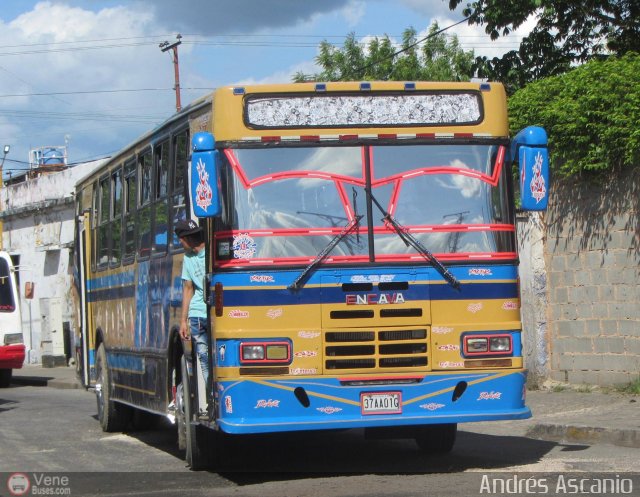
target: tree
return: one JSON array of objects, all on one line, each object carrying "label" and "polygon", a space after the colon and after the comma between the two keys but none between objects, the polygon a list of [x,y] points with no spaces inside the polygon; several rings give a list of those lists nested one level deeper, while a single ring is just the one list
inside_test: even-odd
[{"label": "tree", "polygon": [[595,60],[573,69],[566,74],[549,78],[529,84],[509,98],[510,127],[514,132],[528,125],[542,125],[548,133],[552,169],[564,177],[579,174],[598,175],[636,166],[640,161],[640,135],[637,124],[640,120],[640,54],[629,53],[622,57],[610,57],[605,60]]},{"label": "tree", "polygon": [[450,81],[469,80],[472,75],[474,55],[474,51],[465,51],[460,47],[457,37],[445,35],[435,21],[429,28],[427,37],[423,40],[417,40],[415,29],[409,28],[404,31],[400,48],[396,48],[388,36],[374,38],[366,44],[362,44],[357,41],[354,32],[348,35],[341,49],[325,41],[321,42],[316,62],[323,68],[322,72],[312,75],[297,73],[294,78],[295,82],[309,81],[390,80],[408,81],[417,80]]},{"label": "tree", "polygon": [[[507,2],[499,0],[477,0],[465,7],[462,14],[469,17],[469,24],[483,25],[493,41],[501,36],[506,36],[519,27],[531,16],[537,16],[537,24],[530,34],[523,38],[519,50],[509,52],[500,58],[478,57],[474,64],[479,76],[504,82],[510,92],[522,87],[528,82],[565,72],[573,66],[608,54],[623,55],[627,52],[640,52],[640,2],[636,0],[514,0]],[[463,0],[449,0],[449,8],[454,11]]]}]

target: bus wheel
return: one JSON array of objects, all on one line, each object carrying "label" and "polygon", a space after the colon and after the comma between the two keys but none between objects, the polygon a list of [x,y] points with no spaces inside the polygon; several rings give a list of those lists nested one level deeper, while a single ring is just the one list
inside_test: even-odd
[{"label": "bus wheel", "polygon": [[[212,445],[214,433],[209,429],[194,422],[195,417],[193,413],[193,406],[197,399],[192,399],[186,357],[183,355],[181,359],[181,383],[178,387],[177,391],[179,412],[178,416],[183,416],[184,422],[185,459],[189,467],[195,471],[209,469],[212,465]],[[179,445],[180,443],[180,431],[182,428],[179,421],[178,427],[179,433]]]},{"label": "bus wheel", "polygon": [[98,412],[98,417],[103,431],[108,432],[115,432],[124,430],[130,421],[132,413],[131,407],[111,400],[111,381],[110,374],[107,367],[106,354],[104,344],[101,344],[98,349],[96,357],[96,380],[95,388]]},{"label": "bus wheel", "polygon": [[12,369],[0,369],[0,388],[7,388],[10,386],[12,375]]},{"label": "bus wheel", "polygon": [[426,425],[418,428],[418,433],[415,438],[417,444],[422,451],[427,454],[445,454],[451,451],[455,443],[457,431],[457,423],[450,424],[442,424]]}]

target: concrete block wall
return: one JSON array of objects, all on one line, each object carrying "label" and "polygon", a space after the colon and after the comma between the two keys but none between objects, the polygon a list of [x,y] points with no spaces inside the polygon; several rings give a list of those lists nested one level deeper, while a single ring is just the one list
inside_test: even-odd
[{"label": "concrete block wall", "polygon": [[550,361],[548,373],[550,379],[563,382],[606,386],[627,383],[638,378],[640,371],[640,168],[635,168],[598,183],[579,180],[557,182],[552,189],[550,208],[544,216],[546,238],[544,255],[547,272],[548,325],[547,336]]}]

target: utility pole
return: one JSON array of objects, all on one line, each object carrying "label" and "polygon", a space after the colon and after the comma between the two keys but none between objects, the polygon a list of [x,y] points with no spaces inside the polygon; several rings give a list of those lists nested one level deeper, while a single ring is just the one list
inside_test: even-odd
[{"label": "utility pole", "polygon": [[179,70],[178,47],[181,43],[182,36],[179,34],[176,35],[177,41],[171,44],[167,40],[158,45],[162,52],[167,52],[168,50],[172,50],[173,56],[174,69],[175,77],[175,83],[174,90],[175,88],[176,108],[176,112],[180,112],[181,108],[180,84],[179,79]]},{"label": "utility pole", "polygon": [[[4,145],[2,160],[0,164],[0,188],[4,187],[3,172],[4,163],[7,155],[10,150],[10,145]],[[0,220],[0,250],[4,250],[3,243],[3,236],[4,228],[3,223],[1,218]],[[3,207],[0,196],[0,211],[3,211]]]}]

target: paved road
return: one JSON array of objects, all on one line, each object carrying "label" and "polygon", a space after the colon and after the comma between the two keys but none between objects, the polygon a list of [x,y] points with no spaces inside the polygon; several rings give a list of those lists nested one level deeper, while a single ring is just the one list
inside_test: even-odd
[{"label": "paved road", "polygon": [[[59,390],[42,387],[24,386],[0,390],[0,472],[25,472],[31,479],[43,472],[57,477],[68,476],[71,495],[114,495],[249,496],[272,497],[292,496],[427,495],[424,488],[430,488],[428,495],[478,495],[483,476],[501,474],[506,477],[529,471],[638,471],[638,449],[602,445],[594,446],[561,444],[526,438],[520,422],[486,423],[465,426],[452,453],[446,457],[432,458],[423,456],[411,440],[366,440],[359,431],[263,436],[240,440],[230,455],[228,467],[222,474],[188,471],[176,446],[174,428],[166,424],[154,430],[132,432],[125,434],[107,434],[102,432],[96,419],[95,399],[92,393],[81,390]],[[0,496],[5,491],[7,474],[0,474]]]}]

